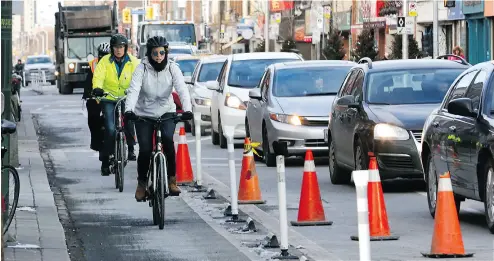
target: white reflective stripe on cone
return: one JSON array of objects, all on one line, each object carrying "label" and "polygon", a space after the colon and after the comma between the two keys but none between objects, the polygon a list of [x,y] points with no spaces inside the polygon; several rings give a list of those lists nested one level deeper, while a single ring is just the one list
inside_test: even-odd
[{"label": "white reflective stripe on cone", "polygon": [[380,179],[380,175],[378,170],[369,170],[369,181],[367,182],[378,182],[382,181]]},{"label": "white reflective stripe on cone", "polygon": [[449,177],[445,177],[443,178],[439,178],[438,188],[438,192],[451,192],[453,191],[452,186],[451,179]]},{"label": "white reflective stripe on cone", "polygon": [[306,160],[304,163],[304,172],[314,172],[316,171],[314,161],[312,160]]},{"label": "white reflective stripe on cone", "polygon": [[179,144],[186,144],[187,143],[186,136],[184,135],[180,135],[179,138]]}]

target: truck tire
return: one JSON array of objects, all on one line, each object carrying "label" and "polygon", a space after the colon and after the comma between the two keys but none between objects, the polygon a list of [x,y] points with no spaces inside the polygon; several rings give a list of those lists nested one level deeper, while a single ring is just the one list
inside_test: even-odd
[{"label": "truck tire", "polygon": [[73,94],[73,87],[69,84],[61,84],[60,86],[59,93],[62,94]]}]

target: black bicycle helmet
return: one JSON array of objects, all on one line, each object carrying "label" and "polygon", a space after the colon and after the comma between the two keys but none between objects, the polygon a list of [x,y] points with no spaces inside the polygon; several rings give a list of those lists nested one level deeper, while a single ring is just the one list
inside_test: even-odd
[{"label": "black bicycle helmet", "polygon": [[167,54],[168,52],[168,48],[169,44],[166,39],[165,37],[159,36],[153,36],[147,40],[146,47],[148,51],[152,50],[153,48],[160,47],[164,47]]},{"label": "black bicycle helmet", "polygon": [[119,45],[121,45],[128,46],[128,42],[127,37],[121,34],[116,34],[112,36],[110,42],[110,46],[113,47]]}]

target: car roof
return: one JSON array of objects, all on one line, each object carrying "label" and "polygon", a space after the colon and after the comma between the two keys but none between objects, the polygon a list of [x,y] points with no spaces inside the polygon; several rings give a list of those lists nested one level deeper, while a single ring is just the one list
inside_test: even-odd
[{"label": "car roof", "polygon": [[275,70],[284,69],[296,68],[313,67],[329,66],[334,67],[344,66],[345,67],[352,67],[356,65],[356,63],[351,61],[339,60],[313,60],[309,61],[294,61],[278,63],[274,64],[273,66]]},{"label": "car roof", "polygon": [[209,56],[201,57],[201,63],[205,64],[210,63],[224,62],[227,58],[229,56],[223,55],[213,55]]},{"label": "car roof", "polygon": [[250,60],[269,59],[274,59],[293,58],[302,59],[300,58],[302,57],[295,53],[287,52],[256,52],[252,53],[244,53],[232,54],[230,55],[231,59],[236,61],[241,60]]},{"label": "car roof", "polygon": [[197,60],[201,59],[201,56],[189,55],[180,55],[175,57],[175,61],[182,60]]},{"label": "car roof", "polygon": [[395,60],[377,61],[373,61],[370,67],[368,63],[359,63],[356,67],[366,68],[370,71],[384,71],[404,69],[419,69],[430,68],[459,69],[465,69],[470,68],[470,65],[465,65],[454,61],[442,59],[429,59],[425,61],[422,59],[409,59],[405,60]]},{"label": "car roof", "polygon": [[50,58],[50,56],[48,55],[29,55],[31,56],[27,56],[27,58],[31,58],[44,57]]}]

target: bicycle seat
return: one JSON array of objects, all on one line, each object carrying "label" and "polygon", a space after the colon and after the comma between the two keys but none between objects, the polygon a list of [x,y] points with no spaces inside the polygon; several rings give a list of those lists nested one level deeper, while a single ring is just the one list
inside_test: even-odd
[{"label": "bicycle seat", "polygon": [[11,134],[15,132],[16,130],[16,124],[10,121],[2,119],[1,122],[1,130],[2,134]]}]

